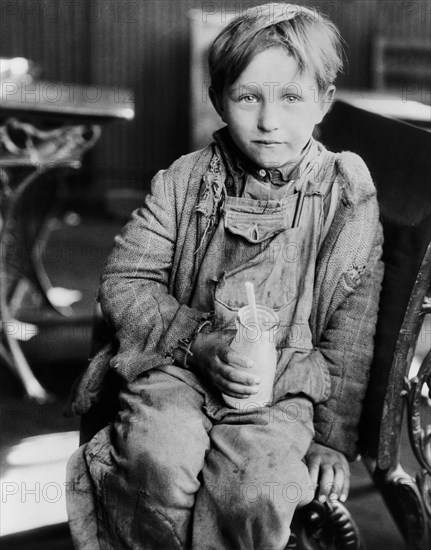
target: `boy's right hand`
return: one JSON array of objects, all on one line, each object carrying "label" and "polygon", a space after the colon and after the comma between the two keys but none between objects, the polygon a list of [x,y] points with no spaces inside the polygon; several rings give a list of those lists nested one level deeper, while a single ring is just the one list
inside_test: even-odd
[{"label": "boy's right hand", "polygon": [[235,330],[225,330],[213,332],[208,334],[200,333],[194,341],[191,347],[193,357],[189,360],[198,373],[204,378],[208,378],[223,394],[236,398],[245,398],[257,393],[259,389],[260,380],[256,375],[250,374],[247,370],[255,366],[254,361],[239,354],[230,348],[230,344],[235,334]]}]

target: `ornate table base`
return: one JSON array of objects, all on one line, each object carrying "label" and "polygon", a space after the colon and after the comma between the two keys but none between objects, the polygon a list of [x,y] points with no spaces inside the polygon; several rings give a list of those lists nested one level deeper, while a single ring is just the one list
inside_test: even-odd
[{"label": "ornate table base", "polygon": [[31,213],[18,211],[18,206],[26,191],[31,187],[42,183],[45,175],[61,168],[80,169],[82,155],[94,145],[100,135],[100,126],[87,124],[60,125],[54,129],[46,131],[38,129],[32,124],[20,122],[13,117],[4,121],[0,128],[0,145],[1,149],[0,170],[1,195],[0,214],[0,361],[8,365],[21,379],[28,397],[42,403],[49,398],[48,394],[36,379],[20,347],[19,340],[25,339],[34,329],[33,325],[14,319],[18,303],[17,294],[23,280],[30,281],[41,302],[62,315],[67,315],[71,310],[60,307],[53,302],[50,291],[52,288],[41,259],[41,251],[47,236],[43,220],[35,235],[29,237],[26,233],[26,227],[31,224]]}]

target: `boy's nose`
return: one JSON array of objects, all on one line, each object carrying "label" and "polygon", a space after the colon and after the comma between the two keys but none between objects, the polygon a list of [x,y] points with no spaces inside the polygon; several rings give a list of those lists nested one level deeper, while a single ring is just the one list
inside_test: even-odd
[{"label": "boy's nose", "polygon": [[279,118],[278,113],[277,106],[275,102],[269,102],[262,105],[259,114],[258,123],[258,127],[260,131],[269,132],[278,129],[279,125]]}]

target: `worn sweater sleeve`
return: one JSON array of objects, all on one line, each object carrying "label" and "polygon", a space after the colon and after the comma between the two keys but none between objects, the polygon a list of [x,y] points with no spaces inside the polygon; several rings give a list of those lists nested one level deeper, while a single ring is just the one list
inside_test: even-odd
[{"label": "worn sweater sleeve", "polygon": [[370,224],[368,229],[374,237],[373,244],[368,258],[359,277],[355,280],[350,277],[348,272],[344,273],[339,282],[334,297],[337,307],[330,317],[318,343],[317,349],[328,365],[331,381],[331,392],[328,400],[317,405],[315,409],[315,419],[316,441],[342,452],[351,460],[356,456],[357,430],[369,376],[369,370],[373,356],[375,328],[377,319],[379,297],[384,268],[381,259],[383,238],[381,224]]},{"label": "worn sweater sleeve", "polygon": [[111,365],[125,380],[132,380],[146,370],[172,362],[172,353],[182,339],[188,338],[204,320],[205,314],[178,302],[168,290],[177,239],[178,224],[186,194],[175,184],[178,174],[175,167],[158,173],[152,181],[151,193],[147,196],[144,206],[133,213],[130,220],[123,230],[115,239],[114,247],[102,273],[99,297],[103,312],[115,331],[118,348],[116,354],[111,361]]}]

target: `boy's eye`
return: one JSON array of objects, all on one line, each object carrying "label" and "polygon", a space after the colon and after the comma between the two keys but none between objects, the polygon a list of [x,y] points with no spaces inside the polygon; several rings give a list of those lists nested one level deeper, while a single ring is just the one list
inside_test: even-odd
[{"label": "boy's eye", "polygon": [[288,103],[294,104],[292,103],[296,103],[301,99],[298,96],[290,95],[286,95],[284,99]]},{"label": "boy's eye", "polygon": [[246,103],[254,103],[258,101],[257,97],[255,95],[251,94],[247,94],[242,96],[239,98],[239,101],[242,101]]}]

